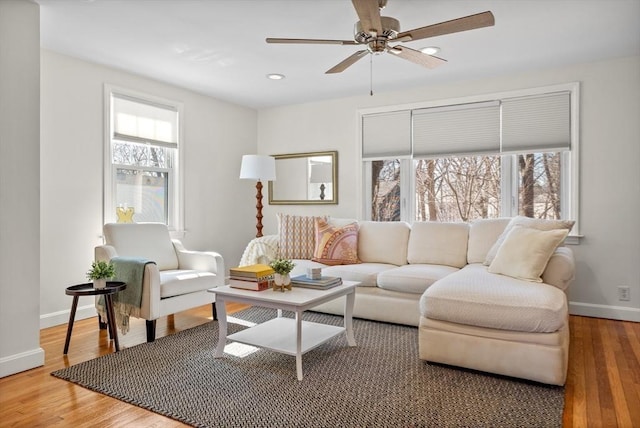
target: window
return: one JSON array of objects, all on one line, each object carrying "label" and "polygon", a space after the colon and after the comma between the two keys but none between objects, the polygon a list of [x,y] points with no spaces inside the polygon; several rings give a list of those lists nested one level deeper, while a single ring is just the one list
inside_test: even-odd
[{"label": "window", "polygon": [[179,179],[179,134],[179,118],[181,106],[176,103],[115,88],[106,88],[105,92],[108,103],[108,136],[105,151],[106,155],[105,178],[105,222],[117,221],[158,222],[166,224],[173,230],[181,230]]},{"label": "window", "polygon": [[[538,218],[557,219],[577,219],[577,108],[577,84],[501,94],[492,99],[475,99],[471,101],[391,112],[389,117],[379,111],[362,116],[362,148],[364,196],[363,200],[364,218],[381,221],[439,221],[448,222],[521,215]],[[396,143],[389,135],[398,135]]]}]

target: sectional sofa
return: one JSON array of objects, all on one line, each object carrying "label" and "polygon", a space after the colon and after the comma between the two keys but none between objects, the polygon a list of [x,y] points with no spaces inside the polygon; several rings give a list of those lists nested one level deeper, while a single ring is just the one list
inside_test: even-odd
[{"label": "sectional sofa", "polygon": [[[557,385],[563,385],[566,378],[569,338],[566,290],[573,279],[575,267],[572,250],[562,244],[573,222],[536,220],[523,217],[481,220],[468,223],[417,222],[411,225],[404,222],[375,222],[325,218],[334,234],[327,240],[318,235],[317,218],[279,214],[279,234],[253,239],[246,248],[240,264],[266,263],[277,257],[293,258],[296,266],[291,275],[304,274],[309,267],[321,267],[323,274],[360,282],[356,292],[354,316],[372,320],[403,324],[418,327],[419,355],[421,359]],[[322,241],[338,247],[356,246],[358,263],[335,264],[319,255],[316,245]],[[316,307],[318,311],[335,314],[343,314],[344,302],[337,300]],[[355,225],[357,237],[344,238],[339,232]]]}]

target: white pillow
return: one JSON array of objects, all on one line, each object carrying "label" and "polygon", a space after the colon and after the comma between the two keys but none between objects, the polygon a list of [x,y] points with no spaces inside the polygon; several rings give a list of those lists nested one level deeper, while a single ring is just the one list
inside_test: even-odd
[{"label": "white pillow", "polygon": [[497,240],[493,245],[487,254],[484,265],[489,266],[492,262],[505,239],[513,227],[518,225],[543,231],[562,229],[566,229],[568,234],[575,222],[570,220],[558,220],[538,219],[521,216],[516,216],[511,220]]},{"label": "white pillow", "polygon": [[555,250],[566,237],[568,233],[568,229],[560,229],[545,231],[519,226],[514,226],[504,240],[488,269],[492,273],[501,274],[528,281],[537,282],[542,282],[541,276],[544,271],[549,260]]}]

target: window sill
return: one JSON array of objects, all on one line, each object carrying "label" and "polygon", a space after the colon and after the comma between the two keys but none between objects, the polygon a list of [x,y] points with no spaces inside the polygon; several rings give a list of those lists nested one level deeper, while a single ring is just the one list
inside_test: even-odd
[{"label": "window sill", "polygon": [[583,237],[584,239],[584,235],[569,235],[565,240],[565,244],[570,245],[580,245],[580,242]]}]

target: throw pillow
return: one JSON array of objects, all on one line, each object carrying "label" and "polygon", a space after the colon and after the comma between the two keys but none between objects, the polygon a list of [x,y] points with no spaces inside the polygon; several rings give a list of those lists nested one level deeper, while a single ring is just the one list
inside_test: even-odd
[{"label": "throw pillow", "polygon": [[[308,216],[290,215],[278,213],[279,247],[279,257],[290,259],[310,259],[314,256],[315,242],[314,216]],[[317,217],[324,220],[327,217]]]},{"label": "throw pillow", "polygon": [[489,272],[513,277],[519,279],[535,282],[542,282],[541,276],[544,271],[549,260],[556,249],[568,234],[568,229],[560,229],[545,231],[519,226],[514,226],[504,240],[488,269]]},{"label": "throw pillow", "polygon": [[568,233],[572,228],[575,222],[570,220],[558,220],[538,219],[521,216],[515,216],[509,223],[488,252],[484,264],[485,266],[489,266],[492,262],[502,244],[513,227],[518,226],[518,225],[543,231],[562,229],[566,229]]},{"label": "throw pillow", "polygon": [[327,223],[324,219],[316,218],[315,223],[316,246],[312,260],[318,262],[329,265],[336,265],[360,263],[357,256],[358,240],[358,226],[356,222],[342,227],[335,227]]}]

